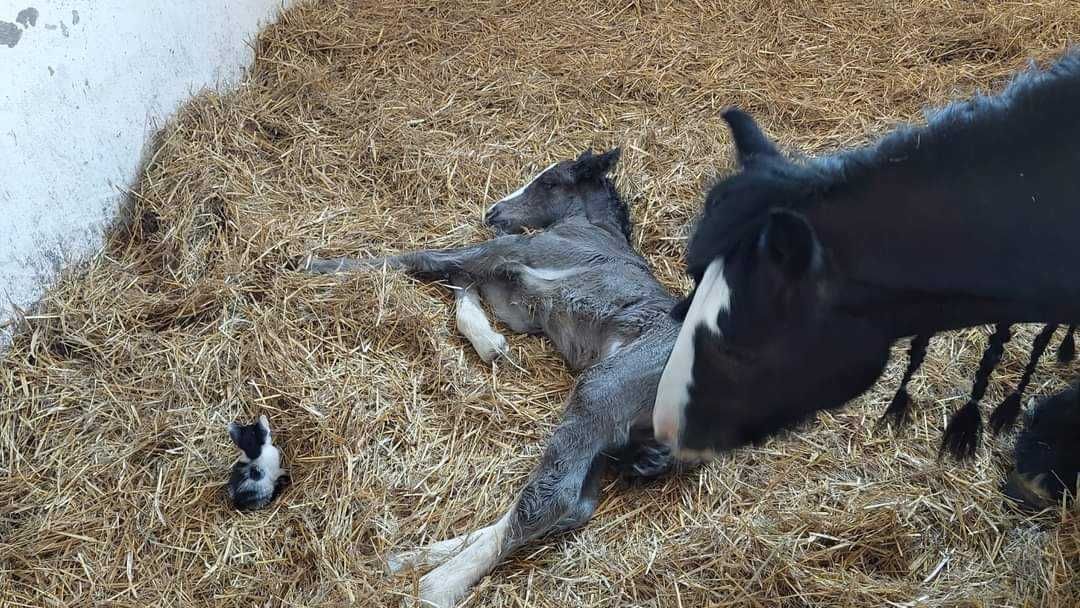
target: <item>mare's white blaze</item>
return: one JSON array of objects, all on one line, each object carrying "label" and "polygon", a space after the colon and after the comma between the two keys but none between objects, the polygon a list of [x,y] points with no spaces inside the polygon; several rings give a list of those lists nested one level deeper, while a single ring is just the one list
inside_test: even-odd
[{"label": "mare's white blaze", "polygon": [[504,541],[509,528],[511,514],[507,513],[497,523],[473,533],[477,536],[460,553],[420,579],[420,598],[425,605],[440,608],[450,608],[465,595],[472,586],[495,567],[504,553]]},{"label": "mare's white blaze", "polygon": [[549,170],[553,168],[557,163],[553,163],[534,176],[527,182],[517,190],[505,196],[494,204],[492,208],[505,201],[507,201],[523,194],[526,189],[541,176]]},{"label": "mare's white blaze", "polygon": [[694,336],[699,327],[704,327],[715,334],[719,334],[717,320],[720,313],[730,309],[730,290],[723,273],[723,258],[717,258],[708,266],[697,289],[659,383],[653,413],[654,434],[659,441],[675,449],[685,421],[685,409],[689,401],[689,392],[693,382],[694,346]]},{"label": "mare's white blaze", "polygon": [[482,360],[489,363],[507,351],[508,343],[505,337],[493,329],[482,307],[479,295],[474,287],[464,287],[455,290],[456,308],[456,321],[458,330],[468,339]]}]

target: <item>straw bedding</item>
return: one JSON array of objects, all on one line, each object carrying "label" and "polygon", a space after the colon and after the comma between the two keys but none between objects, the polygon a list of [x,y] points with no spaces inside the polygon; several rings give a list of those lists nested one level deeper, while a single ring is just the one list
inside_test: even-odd
[{"label": "straw bedding", "polygon": [[[619,186],[632,205],[637,243],[666,285],[685,290],[679,267],[683,243],[706,181],[732,165],[720,108],[736,103],[753,112],[784,145],[815,153],[866,140],[899,121],[918,119],[920,107],[994,85],[1029,58],[1050,59],[1080,30],[1080,9],[1073,0],[987,1],[745,0],[706,3],[560,2],[326,2],[297,4],[260,35],[251,76],[232,93],[200,93],[162,131],[103,252],[63,275],[21,324],[0,369],[0,605],[390,606],[415,592],[416,577],[383,575],[384,554],[484,526],[506,509],[557,421],[572,378],[543,339],[512,336],[515,366],[484,366],[454,329],[449,295],[394,274],[313,279],[288,269],[288,259],[306,252],[365,255],[478,241],[484,207],[547,164],[592,147],[623,146]],[[612,480],[594,520],[583,530],[532,544],[480,583],[467,606],[1069,606],[1080,598],[1080,514],[1059,510],[1028,518],[1003,506],[998,488],[1013,440],[988,441],[973,467],[935,461],[946,414],[963,403],[988,332],[978,329],[938,338],[914,383],[915,423],[899,432],[873,430],[903,367],[901,356],[878,387],[844,411],[756,449],[743,449],[685,477],[630,488]],[[221,489],[234,454],[224,425],[268,413],[294,481],[271,510],[243,516],[229,509]],[[1028,327],[1009,347],[986,402],[996,404],[1019,377],[1033,332]],[[1046,362],[1034,390],[1053,391],[1080,370]]]}]

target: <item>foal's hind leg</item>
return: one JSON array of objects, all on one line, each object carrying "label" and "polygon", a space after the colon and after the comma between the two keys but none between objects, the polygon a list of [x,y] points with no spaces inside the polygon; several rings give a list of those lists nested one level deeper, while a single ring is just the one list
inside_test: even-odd
[{"label": "foal's hind leg", "polygon": [[597,505],[600,484],[606,461],[597,438],[603,436],[578,419],[565,421],[556,431],[539,465],[530,478],[513,508],[495,523],[468,535],[432,545],[423,550],[400,554],[391,558],[390,566],[392,570],[414,565],[442,565],[421,578],[420,596],[426,605],[444,608],[452,606],[463,597],[474,584],[520,546],[544,535],[580,527],[590,519]]}]

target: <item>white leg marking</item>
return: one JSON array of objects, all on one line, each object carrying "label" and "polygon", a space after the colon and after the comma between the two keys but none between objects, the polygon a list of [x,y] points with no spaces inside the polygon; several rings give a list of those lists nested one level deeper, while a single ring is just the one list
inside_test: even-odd
[{"label": "white leg marking", "polygon": [[509,526],[511,513],[507,513],[496,523],[479,531],[477,537],[464,550],[447,562],[421,578],[420,585],[420,598],[425,605],[440,608],[450,608],[463,597],[473,585],[492,570],[500,561],[504,553],[504,542]]},{"label": "white leg marking", "polygon": [[480,297],[475,288],[470,286],[455,289],[456,309],[456,320],[458,329],[470,342],[483,361],[490,362],[508,351],[508,343],[505,337],[493,329],[481,305]]},{"label": "white leg marking", "polygon": [[407,569],[429,566],[438,566],[455,556],[483,534],[487,527],[482,529],[449,539],[436,542],[420,548],[392,553],[387,557],[387,567],[391,574],[395,574]]},{"label": "white leg marking", "polygon": [[723,273],[723,258],[717,258],[708,266],[688,311],[659,383],[653,413],[654,434],[659,441],[675,449],[684,423],[684,411],[689,401],[689,391],[693,381],[694,345],[694,335],[699,327],[704,327],[719,335],[717,320],[720,312],[730,309],[730,291]]},{"label": "white leg marking", "polygon": [[491,207],[492,209],[499,204],[517,197],[524,193],[525,190],[542,175],[554,167],[558,163],[553,163],[537,174],[527,182],[523,186],[499,200]]}]

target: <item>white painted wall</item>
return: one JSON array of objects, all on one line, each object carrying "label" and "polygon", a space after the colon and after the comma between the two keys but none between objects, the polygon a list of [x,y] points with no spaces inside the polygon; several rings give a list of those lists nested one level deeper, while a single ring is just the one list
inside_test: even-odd
[{"label": "white painted wall", "polygon": [[[98,248],[101,228],[113,215],[120,200],[120,189],[133,183],[146,140],[196,90],[235,83],[252,60],[251,42],[260,27],[275,17],[284,0],[0,0],[0,326],[12,317],[12,304],[24,308],[36,301],[57,268]],[[0,346],[8,333],[0,328]],[[36,10],[36,24],[29,23]]]}]

